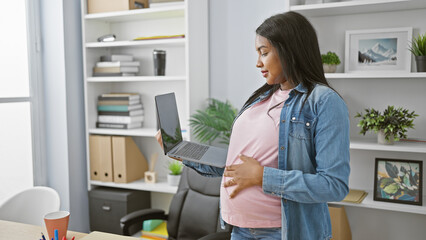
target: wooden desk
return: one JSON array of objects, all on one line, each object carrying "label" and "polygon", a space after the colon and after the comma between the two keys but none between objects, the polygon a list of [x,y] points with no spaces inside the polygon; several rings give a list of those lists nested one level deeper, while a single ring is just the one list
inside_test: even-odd
[{"label": "wooden desk", "polygon": [[[45,234],[46,239],[48,239],[48,235],[45,226],[39,226],[20,223],[0,220],[0,240],[37,240],[41,239],[41,231]],[[84,233],[68,231],[67,234],[67,239],[70,240],[75,235],[75,240],[79,240],[88,234]]]}]

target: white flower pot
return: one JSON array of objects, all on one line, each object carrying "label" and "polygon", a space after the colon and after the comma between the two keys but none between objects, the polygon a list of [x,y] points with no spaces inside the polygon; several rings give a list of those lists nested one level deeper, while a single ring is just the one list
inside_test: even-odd
[{"label": "white flower pot", "polygon": [[169,185],[174,186],[178,186],[180,181],[181,175],[174,175],[168,174],[167,177],[167,181]]},{"label": "white flower pot", "polygon": [[323,64],[323,68],[325,73],[335,73],[336,71],[336,69],[337,65]]},{"label": "white flower pot", "polygon": [[393,145],[394,143],[394,136],[390,136],[388,141],[385,138],[385,134],[383,130],[380,130],[378,133],[378,144],[387,145]]}]

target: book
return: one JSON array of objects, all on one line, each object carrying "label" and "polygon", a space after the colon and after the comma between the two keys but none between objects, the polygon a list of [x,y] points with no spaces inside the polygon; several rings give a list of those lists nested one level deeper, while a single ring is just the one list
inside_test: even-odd
[{"label": "book", "polygon": [[343,202],[360,203],[363,201],[368,194],[368,193],[362,190],[360,190],[350,189],[350,190],[347,196],[342,200]]},{"label": "book", "polygon": [[112,111],[125,112],[133,110],[142,109],[142,104],[136,104],[134,105],[98,105],[97,108],[98,111]]},{"label": "book", "polygon": [[140,99],[140,97],[139,93],[105,93],[98,96],[98,100],[129,100]]},{"label": "book", "polygon": [[134,116],[143,115],[144,111],[143,109],[138,109],[140,110],[135,110],[122,112],[106,111],[98,111],[98,115],[105,115],[122,116]]},{"label": "book", "polygon": [[131,100],[100,100],[98,101],[98,105],[132,105],[140,103],[140,100],[138,99],[135,99]]},{"label": "book", "polygon": [[165,39],[182,38],[186,37],[185,36],[184,34],[180,34],[176,35],[162,35],[156,36],[140,37],[139,37],[132,39],[136,41],[141,40],[148,40]]},{"label": "book", "polygon": [[124,76],[136,76],[136,73],[117,73],[101,72],[94,72],[92,76],[95,77],[107,77]]},{"label": "book", "polygon": [[130,62],[122,61],[109,62],[105,61],[106,62],[97,62],[95,66],[96,67],[102,68],[103,67],[124,67],[135,66],[139,67],[140,66],[140,62],[138,61],[134,61]]},{"label": "book", "polygon": [[94,73],[134,73],[139,72],[139,67],[94,67],[93,69]]},{"label": "book", "polygon": [[141,128],[142,126],[142,122],[128,123],[129,124],[123,123],[103,123],[97,122],[96,125],[97,128],[103,128],[120,129],[126,129]]},{"label": "book", "polygon": [[163,222],[151,231],[148,231],[142,230],[142,237],[156,237],[160,239],[168,239],[167,227],[167,223],[165,222]]},{"label": "book", "polygon": [[102,115],[98,116],[98,122],[101,123],[128,123],[143,122],[144,118],[144,116],[143,115],[135,116],[117,116],[105,115]]},{"label": "book", "polygon": [[143,227],[141,228],[145,231],[151,231],[153,230],[162,223],[164,222],[164,220],[156,219],[153,219],[149,220],[145,220],[143,223]]},{"label": "book", "polygon": [[100,61],[103,62],[107,61],[107,62],[124,61],[130,62],[133,61],[133,56],[131,55],[117,54],[113,54],[111,55],[105,55],[100,57]]}]

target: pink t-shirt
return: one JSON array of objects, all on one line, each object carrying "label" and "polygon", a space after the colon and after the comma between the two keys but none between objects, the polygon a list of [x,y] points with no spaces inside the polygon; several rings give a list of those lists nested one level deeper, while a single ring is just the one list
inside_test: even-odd
[{"label": "pink t-shirt", "polygon": [[[278,149],[279,131],[280,115],[282,107],[289,94],[290,90],[278,90],[268,99],[254,105],[241,114],[234,124],[229,146],[226,165],[240,164],[239,154],[255,158],[261,165],[276,168],[278,167]],[[245,189],[232,199],[229,198],[230,193],[235,189],[235,186],[224,188],[223,183],[232,179],[228,177],[223,177],[221,189],[221,212],[223,220],[228,223],[235,226],[247,228],[260,228],[281,227],[281,199],[277,197],[265,194],[260,186],[256,186]]]}]

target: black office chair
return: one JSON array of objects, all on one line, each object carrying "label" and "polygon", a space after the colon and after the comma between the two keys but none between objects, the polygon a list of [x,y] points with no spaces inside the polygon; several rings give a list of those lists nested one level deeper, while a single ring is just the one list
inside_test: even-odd
[{"label": "black office chair", "polygon": [[196,239],[209,240],[217,239],[223,240],[230,239],[230,234],[231,230],[228,225],[226,229],[222,230],[220,226],[219,207],[219,201],[221,178],[204,177],[200,175],[195,171],[187,167],[184,167],[178,189],[171,202],[168,215],[163,210],[157,209],[145,209],[134,212],[122,217],[120,221],[123,235],[129,236],[134,233],[129,232],[129,227],[137,224],[142,227],[143,221],[151,219],[158,219],[167,220],[167,228],[169,236],[168,240],[192,240]]}]

